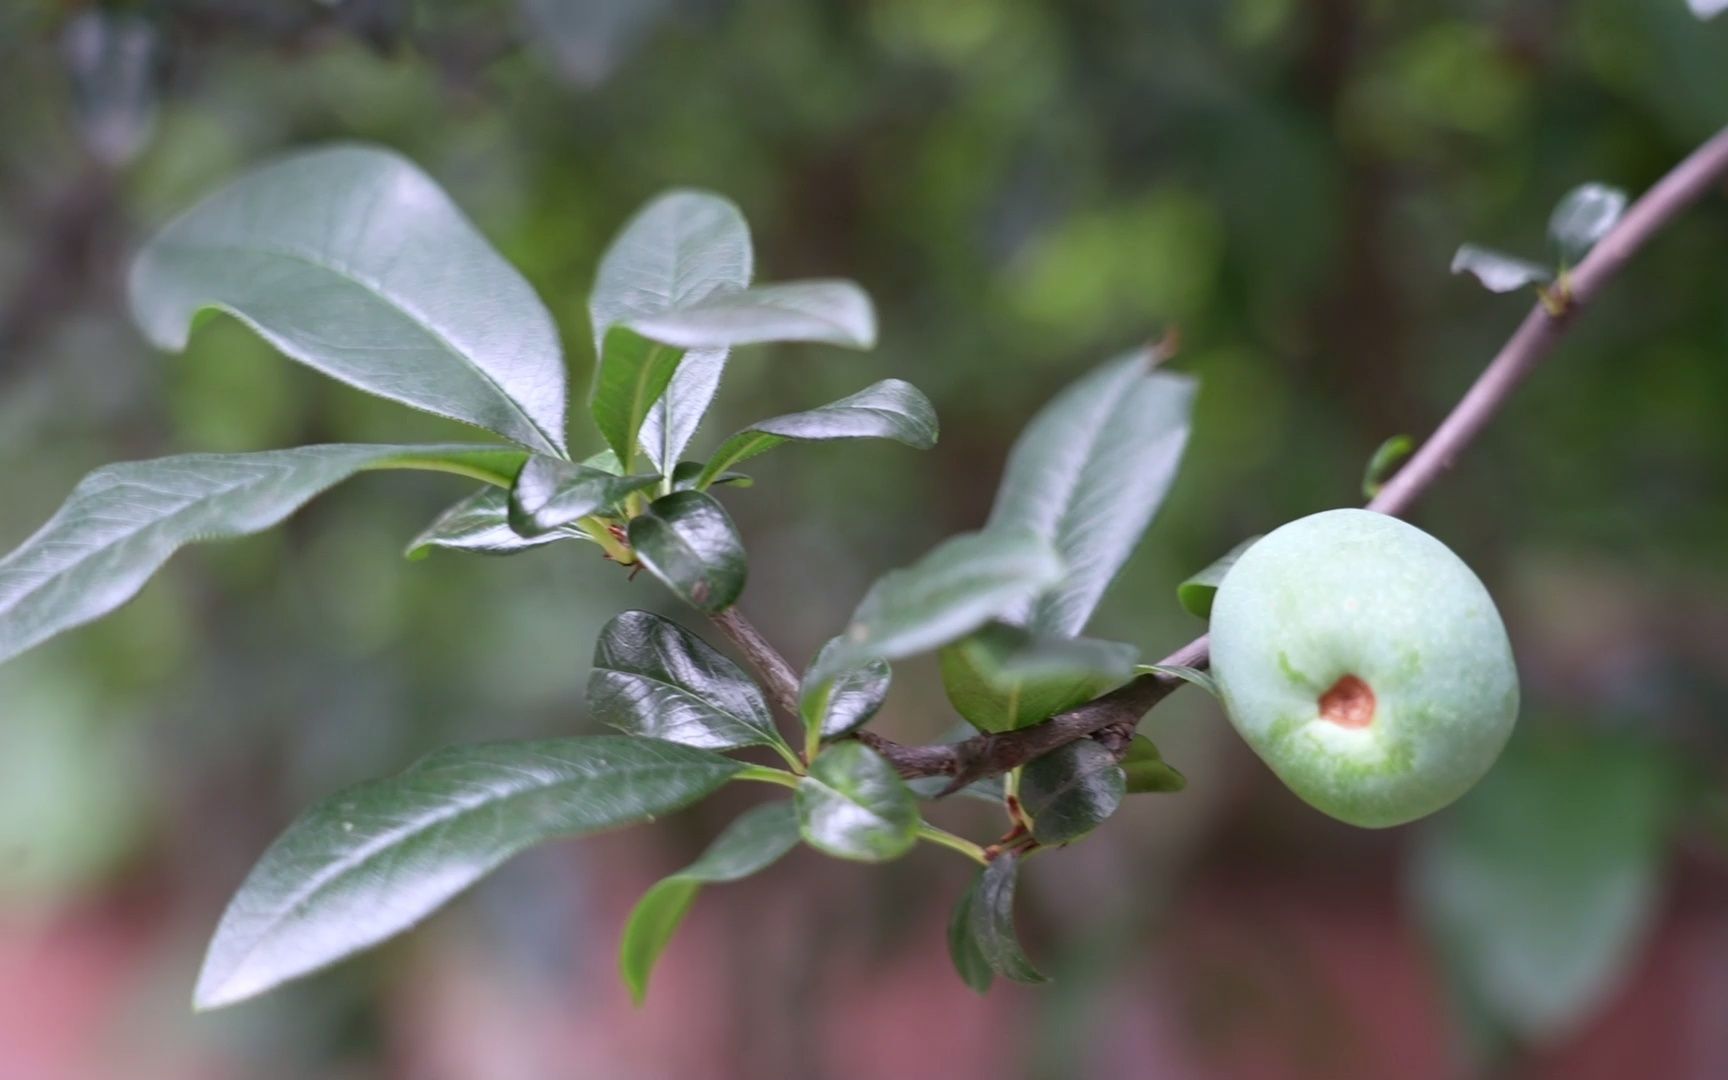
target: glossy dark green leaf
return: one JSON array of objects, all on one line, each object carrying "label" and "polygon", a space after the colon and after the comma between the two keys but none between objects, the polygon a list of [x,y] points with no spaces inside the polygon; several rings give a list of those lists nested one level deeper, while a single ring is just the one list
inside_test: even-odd
[{"label": "glossy dark green leaf", "polygon": [[1014,923],[1014,903],[1019,865],[1019,857],[1011,852],[999,855],[981,870],[975,884],[970,913],[971,935],[979,953],[992,971],[1016,982],[1036,984],[1049,981],[1030,962],[1019,943]]},{"label": "glossy dark green leaf", "polygon": [[857,668],[839,671],[831,676],[825,674],[831,667],[831,651],[842,646],[836,638],[826,644],[804,676],[800,690],[800,710],[808,732],[817,738],[830,739],[844,735],[864,725],[876,714],[885,700],[891,684],[892,672],[886,661],[872,660]]},{"label": "glossy dark green leaf", "polygon": [[1473,245],[1463,245],[1457,250],[1451,265],[1452,274],[1469,274],[1488,290],[1497,293],[1507,293],[1530,286],[1544,284],[1554,279],[1554,274],[1548,267],[1498,251]]},{"label": "glossy dark green leaf", "polygon": [[1181,583],[1177,588],[1177,596],[1180,604],[1190,614],[1203,619],[1209,618],[1214,596],[1226,573],[1248,548],[1261,537],[1256,535],[1239,543],[1222,556]]},{"label": "glossy dark green leaf", "polygon": [[692,490],[671,493],[654,501],[643,514],[631,520],[628,530],[630,543],[641,563],[686,602],[706,613],[718,612],[734,604],[745,586],[747,569],[744,548],[732,522],[721,505],[706,493]]},{"label": "glossy dark green leaf", "polygon": [[292,155],[244,175],[167,225],[141,250],[128,278],[132,309],[145,334],[160,348],[182,350],[200,310],[220,309],[244,321],[287,355],[352,386],[426,411],[480,426],[542,453],[565,455],[566,376],[555,326],[531,288],[489,245],[433,181],[405,158],[378,147],[340,145]]},{"label": "glossy dark green leaf", "polygon": [[658,882],[641,898],[628,919],[621,942],[619,960],[620,972],[638,1006],[644,1000],[651,971],[703,885],[737,881],[761,871],[783,856],[798,843],[800,836],[796,812],[790,800],[756,806],[739,817],[688,867]]},{"label": "glossy dark green leaf", "polygon": [[816,677],[860,666],[873,659],[895,659],[940,646],[1029,601],[1063,577],[1063,564],[1047,541],[1029,532],[1005,529],[960,535],[944,542],[912,566],[885,574],[871,587],[855,611],[847,631],[827,653]]},{"label": "glossy dark green leaf", "polygon": [[726,469],[788,441],[813,441],[866,438],[890,439],[923,450],[936,445],[938,424],[934,408],[924,394],[908,383],[891,378],[819,408],[764,420],[731,436],[718,449],[697,482],[704,488]]},{"label": "glossy dark green leaf", "polygon": [[[672,474],[673,490],[688,490],[698,487],[697,481],[704,471],[704,463],[695,461],[682,461],[675,466]],[[746,474],[735,472],[725,472],[714,478],[711,483],[701,486],[732,486],[740,488],[748,488],[754,486],[753,478]]]},{"label": "glossy dark green leaf", "polygon": [[1128,794],[1171,793],[1183,790],[1186,786],[1186,779],[1179,771],[1165,762],[1157,746],[1144,735],[1136,733],[1121,764]]},{"label": "glossy dark green leaf", "polygon": [[1010,454],[988,528],[1028,530],[1051,544],[1068,569],[1062,580],[1042,596],[1028,597],[1001,614],[1041,635],[1070,636],[1080,633],[1104,592],[1149,526],[1173,482],[1187,441],[1196,384],[1192,378],[1158,369],[1159,351],[1144,348],[1099,367],[1058,394],[1026,427]]},{"label": "glossy dark green leaf", "polygon": [[1092,739],[1081,739],[1069,743],[1025,765],[1022,771],[1019,794],[1023,809],[1033,820],[1033,835],[1041,844],[1065,844],[1086,835],[1116,811],[1126,792],[1126,776],[1111,751]]},{"label": "glossy dark green leaf", "polygon": [[1550,218],[1549,235],[1567,265],[1576,265],[1592,247],[1618,223],[1628,204],[1627,194],[1622,190],[1598,183],[1586,183],[1573,189],[1558,203]]},{"label": "glossy dark green leaf", "polygon": [[780,743],[767,701],[753,680],[736,664],[675,622],[645,611],[627,611],[616,616],[600,631],[588,686],[589,709],[596,718],[629,734],[644,735],[713,750]]},{"label": "glossy dark green leaf", "polygon": [[1364,498],[1372,500],[1416,447],[1412,436],[1400,434],[1388,438],[1378,446],[1365,467],[1362,488]]},{"label": "glossy dark green leaf", "polygon": [[989,990],[994,978],[994,972],[979,945],[972,928],[973,911],[980,885],[982,870],[961,895],[954,908],[949,921],[947,938],[950,958],[956,972],[969,988],[981,995]]},{"label": "glossy dark green leaf", "polygon": [[915,797],[888,762],[859,742],[845,741],[825,749],[812,764],[808,775],[802,778],[795,794],[801,832],[806,842],[829,855],[850,860],[877,862],[897,858],[913,848],[920,819]]},{"label": "glossy dark green leaf", "polygon": [[521,450],[472,444],[404,445],[335,444],[247,454],[194,454],[106,466],[84,477],[51,519],[0,562],[0,662],[59,633],[105,615],[130,599],[178,548],[190,542],[235,538],[267,529],[334,484],[365,470],[403,468],[451,472],[507,486],[525,456]]},{"label": "glossy dark green leaf", "polygon": [[995,622],[943,648],[940,655],[941,672],[948,699],[961,716],[980,730],[996,732],[1027,726],[1090,700],[1130,679],[1139,651],[1132,645],[1093,639],[1036,637],[1022,628]]},{"label": "glossy dark green leaf", "polygon": [[842,280],[810,280],[758,286],[740,291],[715,291],[699,302],[632,319],[630,324],[647,338],[688,349],[731,347],[772,342],[815,342],[867,349],[874,346],[876,330],[874,311],[868,295],[854,282]]},{"label": "glossy dark green leaf", "polygon": [[[954,793],[952,797],[963,797],[992,804],[1000,808],[1004,799],[1003,785],[999,776],[972,782]],[[951,782],[951,777],[938,775],[905,780],[907,785],[920,800],[933,800],[944,793]]]},{"label": "glossy dark green leaf", "polygon": [[586,516],[614,508],[630,494],[656,485],[660,478],[651,474],[624,476],[550,457],[533,454],[524,464],[509,494],[508,517],[510,526],[523,537],[535,537],[570,524]]},{"label": "glossy dark green leaf", "polygon": [[691,747],[629,736],[594,736],[456,747],[435,753],[395,776],[358,785],[324,800],[302,815],[264,854],[229,904],[211,944],[196,986],[195,1005],[202,1010],[233,1004],[335,962],[407,929],[516,853],[537,843],[646,821],[671,813],[709,794],[744,767],[741,763]]},{"label": "glossy dark green leaf", "polygon": [[1412,896],[1449,969],[1474,1000],[1525,1039],[1541,1042],[1574,1032],[1609,997],[1634,964],[1656,911],[1663,849],[1677,785],[1672,761],[1658,748],[1573,734],[1569,739],[1518,737],[1478,788],[1438,818],[1423,836],[1412,867]]},{"label": "glossy dark green leaf", "polygon": [[556,541],[581,538],[581,534],[568,530],[555,530],[532,537],[523,537],[508,523],[509,495],[505,489],[487,486],[449,507],[410,542],[405,551],[406,557],[412,560],[424,559],[434,547],[491,555],[511,555]]},{"label": "glossy dark green leaf", "polygon": [[653,200],[632,218],[609,247],[600,264],[589,304],[597,354],[601,359],[599,378],[609,384],[604,396],[597,389],[594,408],[598,421],[603,407],[608,415],[601,428],[621,457],[629,456],[624,444],[637,434],[649,459],[664,471],[676,463],[712,400],[726,362],[726,349],[697,350],[686,356],[680,348],[665,349],[654,361],[675,371],[641,405],[640,417],[627,373],[647,377],[649,385],[659,381],[659,370],[647,371],[644,355],[650,348],[641,340],[621,342],[627,352],[608,356],[604,345],[608,329],[700,301],[715,293],[744,289],[753,274],[753,252],[747,224],[735,204],[709,192],[677,189]]}]

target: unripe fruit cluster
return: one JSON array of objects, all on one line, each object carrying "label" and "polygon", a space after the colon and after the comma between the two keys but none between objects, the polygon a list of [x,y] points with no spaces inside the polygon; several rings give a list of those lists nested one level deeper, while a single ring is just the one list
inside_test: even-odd
[{"label": "unripe fruit cluster", "polygon": [[1405,522],[1370,511],[1347,509],[1316,514],[1285,525],[1251,546],[1231,568],[1218,589],[1211,615],[1211,664],[1231,722],[1252,748],[1296,794],[1315,807],[1344,821],[1366,827],[1392,826],[1420,818],[1454,801],[1487,772],[1509,737],[1518,711],[1518,679],[1506,631],[1488,592],[1473,572],[1441,542]]}]

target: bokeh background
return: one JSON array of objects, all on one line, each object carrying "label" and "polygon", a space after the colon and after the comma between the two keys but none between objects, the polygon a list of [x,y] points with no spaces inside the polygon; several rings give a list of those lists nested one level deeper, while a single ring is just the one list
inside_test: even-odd
[{"label": "bokeh background", "polygon": [[[1374,834],[1331,823],[1281,790],[1200,693],[1178,694],[1144,725],[1191,781],[1182,795],[1134,797],[1092,840],[1029,865],[1022,889],[1022,934],[1054,983],[972,996],[948,970],[942,927],[969,869],[933,847],[878,869],[797,853],[754,880],[705,892],[636,1010],[613,972],[617,932],[638,893],[685,862],[756,792],[732,792],[664,824],[529,853],[405,939],[255,1003],[200,1017],[186,1007],[198,959],[226,898],[270,838],[311,801],[452,742],[589,731],[581,694],[595,631],[622,605],[672,609],[654,581],[627,582],[582,545],[404,563],[402,544],[466,487],[441,476],[371,476],[341,487],[268,536],[185,552],[125,611],[0,668],[0,1078],[347,1078],[1728,1076],[1728,291],[1728,199],[1693,211],[1639,259],[1414,516],[1479,570],[1504,607],[1526,682],[1522,732],[1488,783],[1431,822]],[[751,547],[746,610],[799,662],[839,627],[871,578],[984,519],[1008,442],[1051,392],[1093,364],[1177,325],[1203,390],[1181,479],[1092,629],[1160,656],[1201,629],[1174,603],[1173,585],[1243,537],[1314,510],[1357,502],[1364,460],[1387,435],[1428,433],[1527,307],[1446,273],[1452,249],[1467,239],[1543,258],[1549,206],[1585,179],[1641,190],[1728,118],[1728,19],[1701,25],[1679,0],[567,0],[163,0],[125,4],[0,1],[0,542],[24,538],[88,469],[111,460],[328,441],[462,437],[466,432],[345,388],[280,358],[231,319],[202,328],[185,357],[153,354],[126,319],[121,286],[128,253],[150,229],[249,163],[327,139],[377,140],[419,160],[534,284],[561,324],[575,388],[593,364],[584,301],[598,252],[632,209],[668,185],[710,186],[744,206],[765,276],[850,275],[876,296],[884,333],[875,353],[787,347],[738,354],[700,447],[747,421],[820,403],[892,374],[917,382],[939,406],[944,438],[926,455],[883,443],[792,447],[752,464],[758,487],[726,495]],[[882,729],[926,741],[952,726],[932,664],[902,665]],[[988,807],[938,806],[937,821],[987,839],[1001,827]]]}]

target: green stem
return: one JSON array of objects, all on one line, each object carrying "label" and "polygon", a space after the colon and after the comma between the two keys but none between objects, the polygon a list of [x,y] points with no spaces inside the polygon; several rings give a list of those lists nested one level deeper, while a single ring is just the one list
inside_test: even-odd
[{"label": "green stem", "polygon": [[793,789],[799,787],[799,777],[778,768],[750,765],[734,775],[733,779],[769,783]]},{"label": "green stem", "polygon": [[602,521],[592,516],[579,519],[575,524],[586,535],[600,545],[610,558],[622,565],[633,565],[636,561],[633,552],[616,538]]},{"label": "green stem", "polygon": [[793,773],[802,776],[806,771],[806,762],[787,744],[777,738],[771,746],[788,765]]},{"label": "green stem", "polygon": [[982,865],[986,863],[987,859],[981,846],[971,841],[925,822],[921,822],[917,832],[919,838],[951,849]]}]

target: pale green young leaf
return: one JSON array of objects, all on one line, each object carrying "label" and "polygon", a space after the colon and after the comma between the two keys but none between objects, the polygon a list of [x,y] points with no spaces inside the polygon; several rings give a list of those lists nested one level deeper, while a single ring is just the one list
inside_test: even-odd
[{"label": "pale green young leaf", "polygon": [[1209,618],[1215,594],[1229,569],[1261,536],[1255,535],[1239,543],[1217,559],[1179,584],[1177,588],[1177,595],[1180,605],[1190,614],[1203,619]]},{"label": "pale green young leaf", "polygon": [[1555,207],[1549,222],[1549,236],[1566,265],[1575,265],[1618,223],[1628,204],[1627,192],[1599,183],[1585,183],[1568,192]]},{"label": "pale green young leaf", "polygon": [[1144,735],[1136,734],[1131,741],[1127,752],[1121,763],[1125,778],[1127,794],[1156,793],[1171,793],[1183,790],[1186,786],[1186,779],[1179,771],[1165,762],[1156,744]]},{"label": "pale green young leaf", "polygon": [[1450,269],[1453,274],[1469,274],[1491,292],[1506,293],[1534,285],[1542,285],[1553,280],[1554,274],[1550,268],[1503,252],[1468,244],[1460,247],[1455,254]]}]

